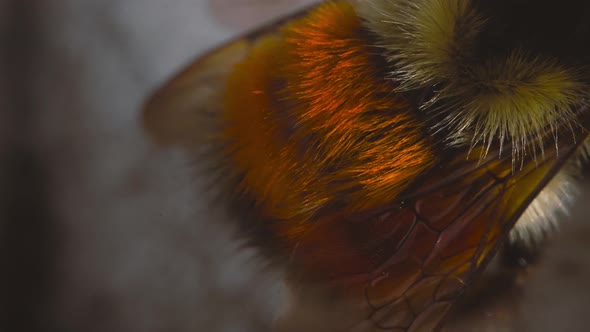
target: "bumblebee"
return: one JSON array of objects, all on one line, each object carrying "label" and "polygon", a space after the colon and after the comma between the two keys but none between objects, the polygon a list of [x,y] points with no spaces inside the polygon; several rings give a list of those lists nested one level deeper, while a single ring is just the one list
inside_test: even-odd
[{"label": "bumblebee", "polygon": [[318,329],[324,331],[440,331],[453,304],[478,277],[502,245],[509,243],[537,244],[555,225],[555,214],[567,207],[575,193],[576,175],[585,160],[590,115],[587,108],[590,91],[590,3],[579,0],[386,0],[326,1],[238,38],[198,58],[150,98],[143,112],[144,125],[156,142],[183,147],[198,157],[221,195],[214,197],[236,215],[249,241],[263,249],[273,261],[287,266],[290,283],[321,293],[343,306],[335,325]]}]

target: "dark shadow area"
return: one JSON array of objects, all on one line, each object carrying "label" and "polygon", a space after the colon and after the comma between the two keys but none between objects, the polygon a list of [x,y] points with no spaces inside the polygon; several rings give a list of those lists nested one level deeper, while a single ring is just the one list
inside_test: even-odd
[{"label": "dark shadow area", "polygon": [[30,332],[54,331],[49,309],[52,292],[51,288],[56,247],[54,217],[51,211],[47,189],[47,178],[42,160],[36,149],[32,138],[35,114],[36,110],[29,94],[30,62],[35,51],[36,20],[34,6],[29,2],[15,0],[2,3],[2,33],[3,51],[1,55],[1,65],[4,69],[2,77],[2,107],[0,119],[2,123],[0,142],[0,325],[0,331]]}]

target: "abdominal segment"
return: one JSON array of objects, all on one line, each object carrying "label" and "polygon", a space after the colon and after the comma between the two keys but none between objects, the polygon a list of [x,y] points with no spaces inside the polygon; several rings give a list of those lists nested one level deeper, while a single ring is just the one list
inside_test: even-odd
[{"label": "abdominal segment", "polygon": [[426,129],[404,97],[394,92],[396,83],[387,79],[383,60],[370,46],[371,40],[350,3],[330,2],[316,8],[305,17],[289,22],[275,34],[260,39],[245,60],[236,65],[229,77],[225,94],[223,138],[231,169],[239,174],[238,190],[253,197],[262,215],[270,219],[292,221],[293,227],[280,236],[297,237],[306,222],[325,212],[352,213],[377,207],[393,200],[421,173],[432,166],[436,158]]}]

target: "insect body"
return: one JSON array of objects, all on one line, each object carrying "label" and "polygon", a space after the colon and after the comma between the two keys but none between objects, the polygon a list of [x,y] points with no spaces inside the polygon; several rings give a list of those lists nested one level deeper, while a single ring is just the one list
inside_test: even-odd
[{"label": "insect body", "polygon": [[[277,260],[287,263],[293,281],[325,289],[355,310],[330,331],[426,331],[439,329],[453,303],[484,268],[522,215],[542,220],[567,198],[559,197],[536,213],[524,213],[541,191],[558,191],[572,181],[568,174],[555,176],[576,168],[587,136],[588,115],[586,111],[590,74],[586,67],[590,53],[584,48],[587,32],[578,14],[589,7],[582,1],[569,1],[565,10],[554,12],[550,1],[521,1],[536,15],[527,25],[496,1],[472,0],[370,0],[354,3],[343,1],[326,2],[232,42],[200,58],[152,97],[145,110],[145,125],[158,142],[179,144],[208,158],[228,194],[231,207],[251,231],[250,236]],[[549,32],[542,20],[552,17],[569,22]],[[543,43],[556,32],[569,32],[567,41],[555,37],[553,48]],[[516,240],[530,235],[530,226],[517,226]],[[557,185],[548,185],[554,177],[561,179]],[[533,230],[544,224],[533,221]]]}]

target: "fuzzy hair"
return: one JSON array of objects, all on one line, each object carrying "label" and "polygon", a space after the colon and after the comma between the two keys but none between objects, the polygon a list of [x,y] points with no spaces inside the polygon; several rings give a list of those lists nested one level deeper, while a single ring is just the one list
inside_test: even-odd
[{"label": "fuzzy hair", "polygon": [[527,208],[521,216],[510,233],[509,240],[512,243],[522,243],[528,248],[534,249],[537,246],[553,231],[558,229],[560,217],[569,215],[569,210],[579,192],[578,184],[582,169],[588,165],[590,148],[590,140],[586,140],[582,147],[577,153],[569,159],[567,163],[538,195]]},{"label": "fuzzy hair", "polygon": [[534,248],[538,245],[545,239],[546,235],[557,229],[559,223],[560,215],[567,215],[572,202],[578,191],[574,177],[577,168],[566,165],[549,183],[539,194],[527,208],[519,219],[510,233],[509,241],[513,243],[522,243],[528,248]]},{"label": "fuzzy hair", "polygon": [[365,21],[365,26],[379,36],[378,44],[391,65],[391,78],[399,82],[401,91],[434,88],[434,96],[421,107],[431,115],[443,119],[432,129],[448,131],[447,144],[452,145],[461,144],[484,145],[482,158],[494,142],[498,142],[501,153],[503,144],[508,143],[512,146],[512,160],[521,160],[525,154],[536,154],[538,146],[542,154],[544,133],[550,132],[554,135],[558,128],[571,127],[576,124],[575,110],[585,105],[588,88],[581,69],[568,67],[560,64],[559,59],[534,54],[524,49],[515,49],[504,55],[491,55],[483,57],[476,50],[482,30],[492,20],[479,13],[470,0],[369,0],[358,3],[358,11]]}]

